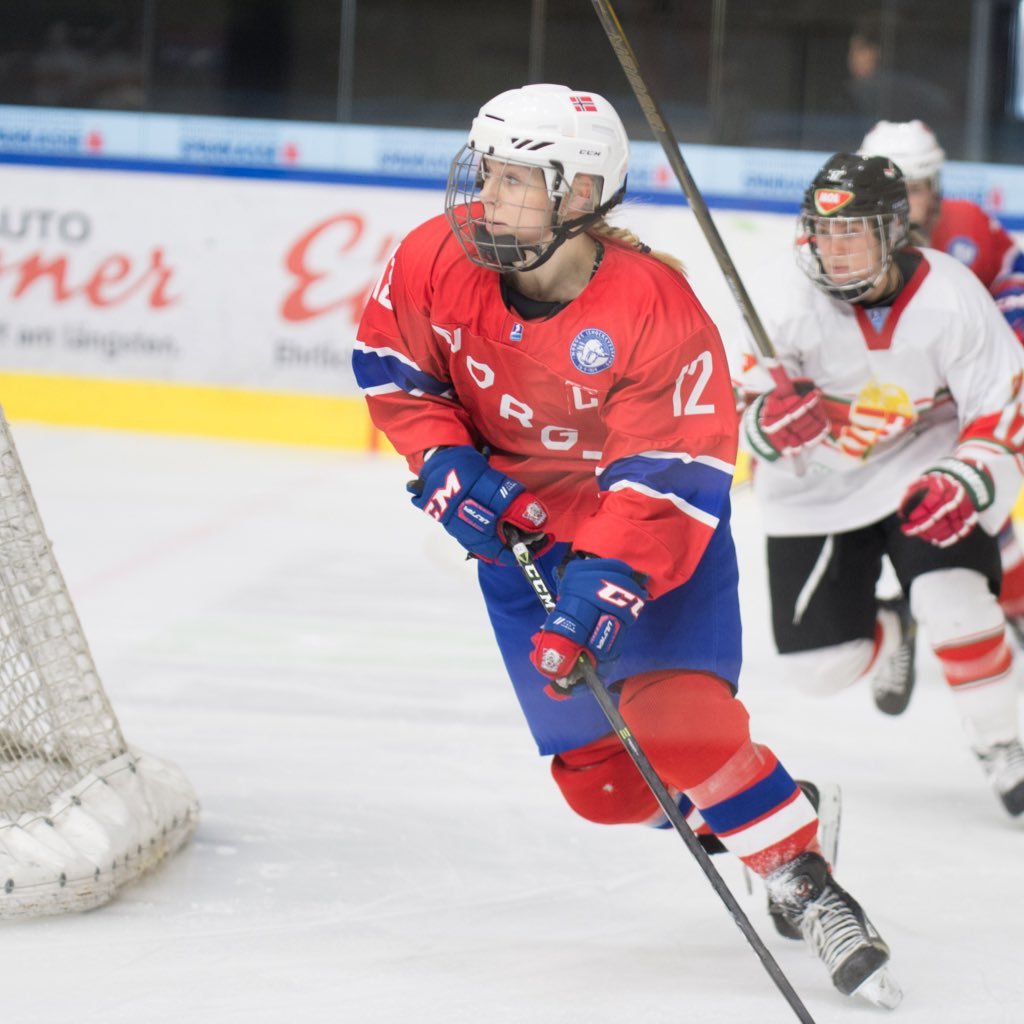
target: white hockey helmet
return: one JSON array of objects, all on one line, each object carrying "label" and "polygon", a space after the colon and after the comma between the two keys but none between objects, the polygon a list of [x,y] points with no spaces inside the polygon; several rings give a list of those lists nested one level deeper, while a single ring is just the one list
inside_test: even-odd
[{"label": "white hockey helmet", "polygon": [[[471,260],[490,269],[535,269],[566,239],[580,233],[622,200],[625,190],[629,151],[628,138],[620,118],[610,103],[598,94],[554,84],[533,84],[501,93],[483,105],[471,126],[468,142],[454,158],[449,174],[445,208],[454,232]],[[481,160],[540,168],[553,207],[552,238],[548,243],[521,248],[511,237],[502,236],[497,247],[487,242],[480,244],[481,219],[478,211],[482,181]],[[591,211],[571,218],[560,209],[578,174],[589,175],[595,186]]]},{"label": "white hockey helmet", "polygon": [[935,191],[939,191],[940,174],[946,155],[932,130],[920,120],[905,122],[893,122],[881,120],[864,137],[859,150],[861,156],[888,156],[901,170],[908,181],[924,180],[932,181]]}]

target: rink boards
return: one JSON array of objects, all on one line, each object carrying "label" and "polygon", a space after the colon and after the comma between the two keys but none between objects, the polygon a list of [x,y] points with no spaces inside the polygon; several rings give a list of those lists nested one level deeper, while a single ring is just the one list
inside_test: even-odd
[{"label": "rink boards", "polygon": [[[367,416],[351,372],[351,355],[360,312],[395,247],[410,228],[441,211],[446,163],[462,136],[456,132],[265,122],[0,107],[0,370],[0,399],[10,419],[363,450],[382,444]],[[775,264],[790,259],[793,217],[802,188],[822,154],[688,145],[683,152],[748,290]],[[736,303],[658,145],[637,143],[630,172],[630,198],[612,219],[682,260],[695,291],[717,322],[731,357],[750,347]],[[946,189],[994,206],[1011,229],[1024,225],[1024,171],[987,165],[949,164]]]}]

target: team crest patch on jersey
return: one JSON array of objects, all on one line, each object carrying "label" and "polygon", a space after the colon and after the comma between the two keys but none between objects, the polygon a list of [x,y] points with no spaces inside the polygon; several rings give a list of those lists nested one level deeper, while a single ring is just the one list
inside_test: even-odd
[{"label": "team crest patch on jersey", "polygon": [[573,365],[582,372],[588,374],[595,374],[608,368],[613,364],[615,356],[615,346],[608,334],[596,328],[587,328],[580,332],[570,344],[570,355]]},{"label": "team crest patch on jersey", "polygon": [[973,264],[978,254],[978,247],[972,238],[961,236],[956,236],[949,241],[946,251],[960,262],[969,267]]},{"label": "team crest patch on jersey", "polygon": [[518,342],[522,340],[524,332],[523,324],[519,322],[515,322],[512,327],[509,334],[509,340],[512,342]]},{"label": "team crest patch on jersey", "polygon": [[907,392],[900,386],[872,381],[863,387],[849,410],[847,423],[841,429],[838,439],[839,448],[846,454],[858,459],[866,459],[877,444],[896,438],[916,422],[918,415],[913,403]]},{"label": "team crest patch on jersey", "polygon": [[847,205],[855,198],[854,193],[847,190],[820,188],[815,190],[814,197],[814,205],[819,214],[826,215],[833,214]]}]

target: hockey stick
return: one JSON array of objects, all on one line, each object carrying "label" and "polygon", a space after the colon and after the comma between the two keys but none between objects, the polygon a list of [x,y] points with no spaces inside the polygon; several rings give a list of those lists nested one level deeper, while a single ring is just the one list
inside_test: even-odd
[{"label": "hockey stick", "polygon": [[[814,1024],[813,1019],[785,975],[714,866],[674,800],[629,729],[609,692],[591,664],[581,655],[580,668],[585,682],[597,700],[613,731],[618,737],[666,816],[685,844],[776,985],[802,1024]],[[527,543],[506,526],[506,532],[514,538],[511,549],[526,579],[531,585],[543,608],[549,612],[556,606],[550,590],[537,567]]]},{"label": "hockey stick", "polygon": [[750,299],[737,270],[711,217],[706,203],[682,157],[680,147],[640,71],[637,59],[611,3],[607,0],[591,0],[610,43],[631,86],[635,96],[656,139],[660,144],[726,280],[760,353],[762,364],[771,377],[780,396],[794,393],[793,384],[777,357],[775,349]]}]

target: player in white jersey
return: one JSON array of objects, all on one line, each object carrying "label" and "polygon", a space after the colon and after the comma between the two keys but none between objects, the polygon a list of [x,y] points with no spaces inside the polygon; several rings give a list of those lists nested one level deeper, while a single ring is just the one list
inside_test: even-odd
[{"label": "player in white jersey", "polygon": [[940,663],[972,748],[1010,815],[1024,814],[1024,751],[1020,743],[1013,659],[998,598],[1001,570],[996,538],[1022,483],[1024,352],[983,286],[969,270],[945,253],[908,244],[909,207],[903,174],[888,158],[840,153],[825,163],[804,196],[796,243],[798,268],[764,318],[783,365],[800,383],[794,396],[762,391],[744,412],[744,431],[755,455],[754,487],[763,506],[775,640],[794,677],[812,692],[831,693],[879,671],[899,642],[899,622],[874,596],[884,556],[888,557]]},{"label": "player in white jersey", "polygon": [[[896,162],[906,179],[912,229],[920,232],[919,243],[951,254],[971,269],[988,290],[1019,340],[1024,344],[1024,255],[1008,232],[992,215],[970,200],[943,196],[942,178],[945,153],[931,129],[921,121],[893,122],[881,120],[865,135],[858,151],[862,156],[884,155]],[[1024,554],[1011,519],[1007,520],[999,534],[1003,578],[1000,600],[1008,622],[1024,647]]]}]

